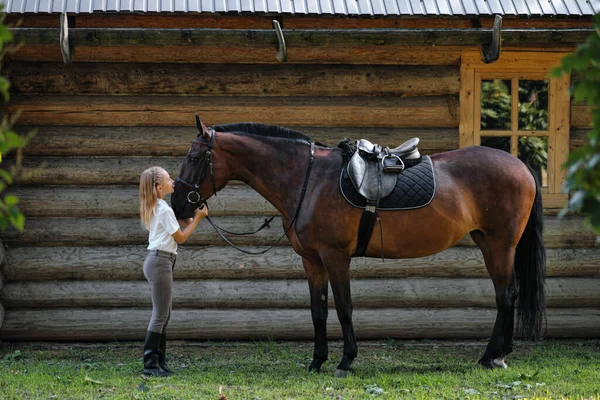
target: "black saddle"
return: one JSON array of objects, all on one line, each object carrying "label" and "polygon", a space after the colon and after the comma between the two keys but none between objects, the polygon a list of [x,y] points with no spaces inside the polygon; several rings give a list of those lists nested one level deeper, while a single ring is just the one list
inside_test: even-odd
[{"label": "black saddle", "polygon": [[419,142],[419,138],[414,138],[393,149],[374,144],[365,139],[359,140],[356,145],[357,149],[349,161],[346,169],[348,176],[359,194],[375,205],[392,193],[396,185],[399,174],[407,167],[420,162],[421,156],[417,147]]},{"label": "black saddle", "polygon": [[[421,160],[418,164],[405,168],[396,178],[395,184],[390,193],[386,196],[380,199],[379,204],[376,208],[383,210],[405,210],[423,207],[429,204],[432,200],[435,194],[436,185],[435,180],[433,164],[429,156],[422,156]],[[347,173],[347,168],[343,168],[340,175],[339,185],[343,196],[353,207],[365,209],[374,202],[361,194],[357,189]]]}]

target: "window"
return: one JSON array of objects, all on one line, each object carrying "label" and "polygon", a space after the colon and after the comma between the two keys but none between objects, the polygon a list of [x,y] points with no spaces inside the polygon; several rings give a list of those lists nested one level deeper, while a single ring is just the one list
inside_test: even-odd
[{"label": "window", "polygon": [[535,171],[541,182],[545,208],[562,208],[568,199],[568,194],[561,193],[564,174],[562,167],[568,156],[569,146],[569,120],[570,110],[569,77],[553,78],[548,77],[550,70],[560,63],[564,53],[504,52],[496,63],[484,64],[478,52],[462,53],[461,61],[460,122],[460,147],[479,145],[497,148],[508,152],[521,159]]}]

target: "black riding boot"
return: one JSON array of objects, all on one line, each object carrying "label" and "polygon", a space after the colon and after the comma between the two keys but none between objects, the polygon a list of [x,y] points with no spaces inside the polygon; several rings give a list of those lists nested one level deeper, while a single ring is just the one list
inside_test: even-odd
[{"label": "black riding boot", "polygon": [[144,365],[144,375],[159,376],[166,376],[170,375],[167,371],[162,368],[159,363],[161,339],[161,334],[155,332],[147,331],[144,347],[144,353],[143,357]]},{"label": "black riding boot", "polygon": [[170,374],[174,374],[175,373],[166,366],[166,333],[161,334],[161,338],[159,350],[159,365],[162,369]]}]

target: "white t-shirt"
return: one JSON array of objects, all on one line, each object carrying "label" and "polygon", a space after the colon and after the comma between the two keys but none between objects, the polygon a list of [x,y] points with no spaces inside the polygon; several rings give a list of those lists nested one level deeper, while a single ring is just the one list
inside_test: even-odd
[{"label": "white t-shirt", "polygon": [[177,243],[172,235],[180,228],[173,211],[166,201],[158,199],[154,215],[150,221],[149,242],[148,250],[159,250],[177,254]]}]

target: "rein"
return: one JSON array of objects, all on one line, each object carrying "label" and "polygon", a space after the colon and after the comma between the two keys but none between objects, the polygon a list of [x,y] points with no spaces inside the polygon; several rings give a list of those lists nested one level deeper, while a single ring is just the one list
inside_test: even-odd
[{"label": "rein", "polygon": [[[245,250],[237,246],[224,236],[222,232],[229,234],[238,236],[249,235],[257,233],[266,227],[270,227],[270,223],[279,213],[279,212],[268,219],[266,219],[262,226],[252,232],[245,232],[241,233],[231,232],[216,225],[207,215],[206,219],[225,242],[241,252],[252,255],[259,255],[264,254],[277,245],[287,234],[294,224],[299,214],[305,196],[314,159],[315,144],[310,141],[310,146],[309,161],[300,198],[293,217],[291,223],[280,238],[272,245],[265,250],[257,252],[253,252]],[[206,173],[206,166],[210,172],[211,181],[214,195],[217,195],[214,178],[212,156],[212,151],[215,140],[215,131],[211,129],[211,139],[208,145],[208,149],[205,153],[206,157],[199,176],[193,185],[178,177],[175,182],[180,182],[191,189],[187,196],[188,205],[200,203],[208,207],[206,199],[198,190],[201,182]],[[202,132],[197,118],[198,129]]]}]

